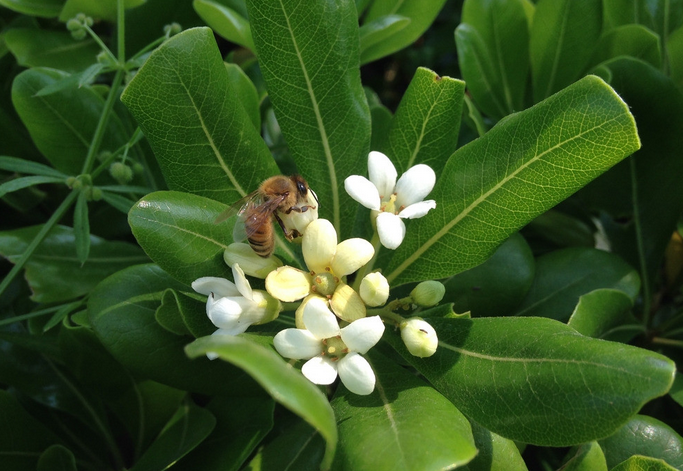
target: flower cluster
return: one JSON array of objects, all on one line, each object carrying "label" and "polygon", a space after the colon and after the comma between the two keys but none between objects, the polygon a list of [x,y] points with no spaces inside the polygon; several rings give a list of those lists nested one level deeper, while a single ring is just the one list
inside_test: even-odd
[{"label": "flower cluster", "polygon": [[[233,243],[225,250],[224,259],[232,269],[234,282],[222,278],[206,277],[196,280],[192,285],[194,290],[207,296],[206,313],[217,329],[214,335],[239,335],[252,325],[273,321],[283,309],[283,303],[299,302],[295,314],[295,328],[287,328],[276,334],[273,340],[274,346],[283,357],[295,360],[306,360],[301,369],[303,375],[316,385],[331,385],[338,376],[347,389],[355,394],[368,395],[374,390],[376,379],[370,363],[363,357],[383,336],[386,321],[399,328],[407,349],[413,356],[428,357],[435,353],[438,343],[437,334],[428,322],[418,317],[405,319],[392,311],[418,306],[430,307],[439,303],[444,294],[444,285],[433,280],[418,284],[408,297],[388,303],[390,288],[388,281],[380,272],[372,271],[377,246],[361,238],[353,238],[339,242],[336,230],[328,220],[317,218],[317,210],[286,224],[295,224],[302,235],[302,252],[307,271],[285,265],[276,257],[261,258],[245,243]],[[383,153],[371,152],[368,160],[369,180],[356,175],[346,178],[345,187],[351,196],[372,211],[379,240],[386,248],[396,249],[406,235],[403,220],[423,216],[437,204],[431,200],[423,201],[434,185],[435,174],[427,165],[417,165],[409,169],[398,181],[395,167]],[[252,290],[245,274],[265,280],[266,291]],[[347,277],[356,273],[353,287],[347,283]]]}]

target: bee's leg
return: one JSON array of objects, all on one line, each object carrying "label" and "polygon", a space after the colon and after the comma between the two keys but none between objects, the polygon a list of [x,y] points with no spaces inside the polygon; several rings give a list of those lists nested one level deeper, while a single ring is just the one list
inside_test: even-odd
[{"label": "bee's leg", "polygon": [[[286,238],[290,241],[291,241],[295,238],[300,236],[299,232],[296,230],[289,231],[282,220],[278,215],[274,213],[274,216],[284,233]],[[289,214],[289,212],[286,213]]]}]

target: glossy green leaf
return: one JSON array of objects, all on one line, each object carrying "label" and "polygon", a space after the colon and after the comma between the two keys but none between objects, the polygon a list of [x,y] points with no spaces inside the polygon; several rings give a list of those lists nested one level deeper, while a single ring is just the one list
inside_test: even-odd
[{"label": "glossy green leaf", "polygon": [[[117,0],[67,0],[59,16],[60,20],[65,22],[79,13],[83,13],[94,18],[100,19],[113,22],[116,20],[116,16]],[[126,9],[134,8],[144,4],[146,0],[122,0]]]},{"label": "glossy green leaf", "polygon": [[515,314],[521,316],[534,316],[547,317],[563,321],[567,320],[574,310],[581,296],[597,289],[604,288],[620,290],[632,300],[639,294],[640,280],[636,271],[619,257],[611,253],[594,249],[577,247],[554,251],[538,258],[536,262],[536,272],[534,281],[527,295]]},{"label": "glossy green leaf", "polygon": [[88,258],[90,250],[90,225],[88,215],[88,200],[85,191],[80,191],[74,210],[74,226],[73,230],[75,239],[75,245],[77,258],[82,266]]},{"label": "glossy green leaf", "polygon": [[25,188],[47,183],[64,183],[65,181],[64,177],[40,176],[29,176],[27,177],[22,177],[13,179],[1,184],[0,185],[0,197],[6,196],[5,194],[14,192]]},{"label": "glossy green leaf", "polygon": [[131,469],[131,471],[165,470],[201,443],[211,433],[217,421],[212,414],[206,410],[190,403],[181,407],[157,438]]},{"label": "glossy green leaf", "polygon": [[95,62],[97,54],[102,50],[92,39],[77,41],[67,32],[42,30],[34,28],[17,28],[7,31],[4,37],[8,47],[16,58],[18,63],[26,67],[49,67],[72,73],[82,71]]},{"label": "glossy green leaf", "polygon": [[636,335],[644,333],[644,328],[637,321],[631,312],[634,300],[622,291],[613,289],[598,289],[580,297],[577,305],[568,322],[569,326],[586,336],[627,343]]},{"label": "glossy green leaf", "polygon": [[595,237],[593,227],[589,226],[584,220],[556,210],[549,210],[536,218],[527,225],[524,230],[525,235],[540,237],[550,242],[558,247],[572,247],[576,246],[591,247],[595,247]]},{"label": "glossy green leaf", "polygon": [[77,471],[76,460],[72,452],[66,447],[59,445],[52,445],[43,452],[38,460],[37,471]]},{"label": "glossy green leaf", "polygon": [[154,51],[126,88],[121,98],[136,119],[149,140],[170,189],[193,193],[229,204],[233,203],[256,189],[262,180],[279,172],[265,144],[242,106],[231,84],[212,32],[209,28],[194,28],[176,35]]},{"label": "glossy green leaf", "polygon": [[673,471],[677,469],[669,465],[663,460],[638,455],[634,455],[614,467],[611,471]]},{"label": "glossy green leaf", "polygon": [[2,6],[18,12],[30,15],[50,18],[58,16],[64,4],[65,0],[0,0],[0,6]]},{"label": "glossy green leaf", "polygon": [[584,337],[566,325],[550,319],[503,317],[471,319],[428,319],[439,335],[439,347],[433,357],[421,359],[409,355],[398,334],[385,335],[397,351],[467,416],[489,430],[510,439],[543,446],[566,446],[583,443],[608,435],[618,429],[648,401],[666,393],[672,384],[675,366],[668,358],[653,352],[622,344]]},{"label": "glossy green leaf", "polygon": [[361,84],[359,68],[359,32],[354,2],[344,0],[310,0],[304,9],[298,1],[264,2],[249,0],[247,5],[259,62],[280,127],[299,171],[308,181],[318,196],[320,203],[320,216],[331,220],[342,240],[350,235],[357,205],[348,203],[344,189],[344,179],[365,167],[370,141],[370,115]]},{"label": "glossy green leaf", "polygon": [[673,399],[679,404],[683,407],[683,376],[677,372],[673,385],[669,393],[672,399]]},{"label": "glossy green leaf", "polygon": [[378,43],[364,51],[364,56],[381,58],[394,53],[412,44],[430,27],[447,0],[405,0],[401,1],[387,0],[375,0],[370,7],[364,20],[365,24],[387,15],[399,15],[410,19],[410,23],[399,34],[391,36],[388,40]]},{"label": "glossy green leaf", "polygon": [[171,289],[167,289],[163,294],[161,300],[161,304],[157,309],[155,313],[155,317],[158,323],[167,330],[177,335],[191,335],[189,330],[183,321],[183,320],[178,303],[178,295],[180,294]]},{"label": "glossy green leaf", "polygon": [[578,79],[590,60],[594,48],[600,37],[602,26],[602,0],[542,0],[537,4],[530,32],[530,51],[534,102],[538,102],[569,85]]},{"label": "glossy green leaf", "polygon": [[427,164],[439,175],[449,157],[455,150],[459,133],[465,87],[464,82],[448,77],[441,77],[432,71],[421,67],[416,72],[392,120],[387,140],[382,150],[396,165],[399,175],[417,164]]},{"label": "glossy green leaf", "polygon": [[523,0],[491,0],[485,1],[469,0],[464,2],[461,23],[456,30],[455,37],[460,68],[469,91],[482,111],[493,118],[499,119],[513,112],[523,110],[529,70],[529,24],[524,9]]},{"label": "glossy green leaf", "polygon": [[612,251],[620,255],[634,267],[638,268],[644,285],[652,286],[659,273],[664,252],[683,209],[683,186],[679,185],[679,175],[683,175],[683,161],[680,157],[680,151],[683,146],[683,134],[678,131],[683,128],[683,97],[670,79],[646,63],[630,58],[622,58],[603,64],[612,76],[611,83],[629,105],[637,119],[638,131],[643,143],[641,150],[586,188],[588,192],[582,195],[593,209],[601,210],[601,220],[609,237]]},{"label": "glossy green leaf", "polygon": [[226,63],[226,68],[232,88],[236,91],[237,96],[252,122],[257,130],[261,130],[260,100],[258,92],[254,84],[245,73],[239,65]]},{"label": "glossy green leaf", "polygon": [[190,453],[187,457],[174,465],[174,469],[181,471],[237,471],[256,448],[273,426],[273,417],[274,401],[270,398],[250,398],[246,397],[235,399],[217,396],[212,399],[206,407],[217,419],[216,426],[207,440]]},{"label": "glossy green leaf", "polygon": [[14,157],[4,156],[0,156],[0,169],[13,172],[46,176],[61,177],[65,178],[68,176],[51,167],[37,162]]},{"label": "glossy green leaf", "polygon": [[407,223],[407,234],[385,271],[388,280],[394,284],[451,276],[481,263],[493,253],[496,247],[526,223],[561,201],[638,148],[639,142],[633,119],[623,101],[599,78],[591,76],[581,80],[534,107],[510,116],[482,137],[459,149],[451,156],[429,197],[437,202],[437,207],[424,217]]},{"label": "glossy green leaf", "polygon": [[670,33],[681,25],[683,21],[683,3],[679,0],[656,0],[652,1],[644,0],[629,1],[617,0],[604,0],[604,22],[606,30],[626,24],[640,24],[655,32],[661,38],[665,44]]},{"label": "glossy green leaf", "polygon": [[[37,302],[47,303],[65,301],[88,293],[103,279],[121,269],[131,265],[148,261],[148,259],[137,246],[125,242],[107,241],[94,235],[90,236],[90,256],[82,267],[76,253],[74,231],[66,226],[55,226],[25,265],[25,276],[33,293],[32,299]],[[10,231],[0,232],[0,254],[13,263],[22,256],[26,248],[41,228],[41,226],[34,226]]]},{"label": "glossy green leaf", "polygon": [[494,433],[475,423],[472,423],[472,432],[478,452],[477,456],[466,466],[469,471],[527,471],[527,468],[518,448],[514,442]]},{"label": "glossy green leaf", "polygon": [[607,60],[615,58],[624,55],[630,56],[647,62],[657,69],[661,66],[661,60],[660,39],[654,32],[640,25],[635,25],[631,24],[618,27],[609,31],[602,36],[596,46],[590,62],[591,65],[597,65]]},{"label": "glossy green leaf", "polygon": [[449,469],[468,463],[477,454],[469,422],[449,401],[423,381],[378,353],[373,352],[365,356],[375,371],[376,383],[374,392],[366,396],[358,396],[340,386],[331,404],[339,425],[340,447],[334,469],[354,471],[373,470],[404,470],[419,469],[424,471]]},{"label": "glossy green leaf", "polygon": [[117,360],[139,378],[153,380],[180,389],[207,394],[227,394],[233,396],[255,395],[260,393],[260,388],[242,371],[222,362],[212,362],[205,358],[190,361],[182,349],[193,339],[187,336],[177,336],[167,331],[156,322],[155,314],[165,290],[169,288],[190,293],[191,288],[177,282],[155,265],[139,265],[119,271],[102,282],[93,290],[89,299],[88,309],[92,326],[102,343]]},{"label": "glossy green leaf", "polygon": [[332,462],[337,444],[338,433],[334,414],[327,399],[316,386],[311,383],[301,374],[292,368],[278,355],[274,351],[244,337],[222,336],[211,336],[198,339],[186,347],[187,353],[192,359],[213,351],[222,359],[244,370],[256,380],[274,399],[305,420],[325,437],[327,444],[326,451],[321,467],[326,470]]},{"label": "glossy green leaf", "polygon": [[[96,127],[104,107],[104,98],[89,87],[66,89],[47,96],[38,97],[34,95],[41,89],[67,76],[65,73],[53,69],[35,68],[23,72],[15,78],[12,89],[12,100],[17,112],[28,129],[37,147],[56,169],[67,174],[76,175],[80,173]],[[108,121],[101,148],[103,150],[115,150],[128,141],[128,134],[118,116],[114,112]]]},{"label": "glossy green leaf", "polygon": [[630,420],[613,435],[599,442],[604,452],[607,463],[610,469],[635,454],[642,455],[663,460],[676,469],[683,469],[683,438],[670,427],[664,423],[654,418],[642,415],[637,415]]},{"label": "glossy green leaf", "polygon": [[458,313],[471,312],[471,316],[493,316],[508,315],[522,302],[534,279],[535,263],[531,249],[522,236],[516,233],[500,246],[488,260],[480,265],[442,281],[447,290],[442,302],[452,302],[454,311]]},{"label": "glossy green leaf", "polygon": [[598,443],[593,441],[582,445],[571,452],[571,457],[562,467],[559,471],[606,471],[608,470],[604,455]]},{"label": "glossy green leaf", "polygon": [[360,63],[365,64],[381,58],[386,50],[383,48],[373,48],[373,46],[397,40],[392,37],[399,34],[410,24],[412,19],[398,15],[386,15],[364,24],[360,28]]},{"label": "glossy green leaf", "polygon": [[0,390],[0,420],[3,425],[0,429],[0,461],[5,469],[12,470],[16,469],[23,470],[35,469],[41,452],[53,444],[57,444],[61,441],[41,423],[28,413],[24,409],[14,397],[4,390]]},{"label": "glossy green leaf", "polygon": [[253,43],[249,22],[245,18],[235,11],[220,3],[209,0],[193,0],[193,6],[198,15],[218,34],[227,40],[253,50],[255,49]]}]

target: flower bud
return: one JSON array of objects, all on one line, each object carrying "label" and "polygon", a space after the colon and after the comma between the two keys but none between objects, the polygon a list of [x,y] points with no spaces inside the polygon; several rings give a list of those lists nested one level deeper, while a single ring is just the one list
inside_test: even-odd
[{"label": "flower bud", "polygon": [[163,28],[164,35],[165,34],[171,36],[175,35],[181,32],[182,28],[180,24],[176,22],[172,22],[174,23],[166,24]]},{"label": "flower bud", "polygon": [[272,321],[278,317],[283,308],[281,302],[264,291],[260,290],[254,290],[253,293],[254,301],[256,301],[260,310],[259,319],[253,322],[254,325],[261,325]]},{"label": "flower bud", "polygon": [[432,326],[421,318],[414,317],[400,324],[401,333],[401,337],[410,353],[414,356],[423,358],[432,356],[436,351],[438,344],[438,338],[436,332]]},{"label": "flower bud", "polygon": [[133,172],[132,168],[125,164],[121,162],[115,162],[110,165],[109,171],[111,175],[115,180],[121,184],[126,184],[133,180]]},{"label": "flower bud", "polygon": [[245,274],[261,279],[265,279],[270,272],[283,265],[282,261],[278,258],[274,256],[266,258],[261,257],[254,252],[249,245],[242,243],[232,243],[224,252],[224,260],[229,266],[233,266],[236,262],[241,267]]},{"label": "flower bud", "polygon": [[78,30],[71,31],[71,36],[76,40],[83,40],[87,36],[87,32],[83,29],[76,29]]},{"label": "flower bud", "polygon": [[385,304],[388,298],[390,288],[387,280],[380,272],[373,272],[364,277],[360,284],[359,293],[362,299],[367,306],[373,307],[377,307]]},{"label": "flower bud", "polygon": [[82,28],[82,25],[80,21],[75,18],[70,18],[66,23],[66,28],[70,31],[74,31],[78,30]]},{"label": "flower bud", "polygon": [[142,164],[138,162],[135,162],[132,167],[134,174],[139,176],[143,174],[144,172],[144,168]]},{"label": "flower bud", "polygon": [[90,187],[91,189],[89,196],[89,199],[93,201],[97,201],[101,200],[103,195],[101,189],[97,187]]},{"label": "flower bud", "polygon": [[424,307],[429,307],[434,306],[442,300],[445,294],[445,286],[437,281],[431,280],[419,283],[412,291],[411,294],[414,304]]},{"label": "flower bud", "polygon": [[366,315],[366,307],[359,295],[348,285],[341,283],[336,289],[330,300],[330,306],[333,312],[341,319],[347,322],[352,322],[357,319],[364,318]]}]

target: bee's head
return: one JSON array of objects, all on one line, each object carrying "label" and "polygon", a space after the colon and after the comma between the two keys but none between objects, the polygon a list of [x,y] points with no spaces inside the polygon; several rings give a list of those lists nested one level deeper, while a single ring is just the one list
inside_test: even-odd
[{"label": "bee's head", "polygon": [[291,178],[295,185],[298,193],[301,197],[306,197],[308,192],[308,186],[305,180],[301,176],[297,175],[293,175]]}]

